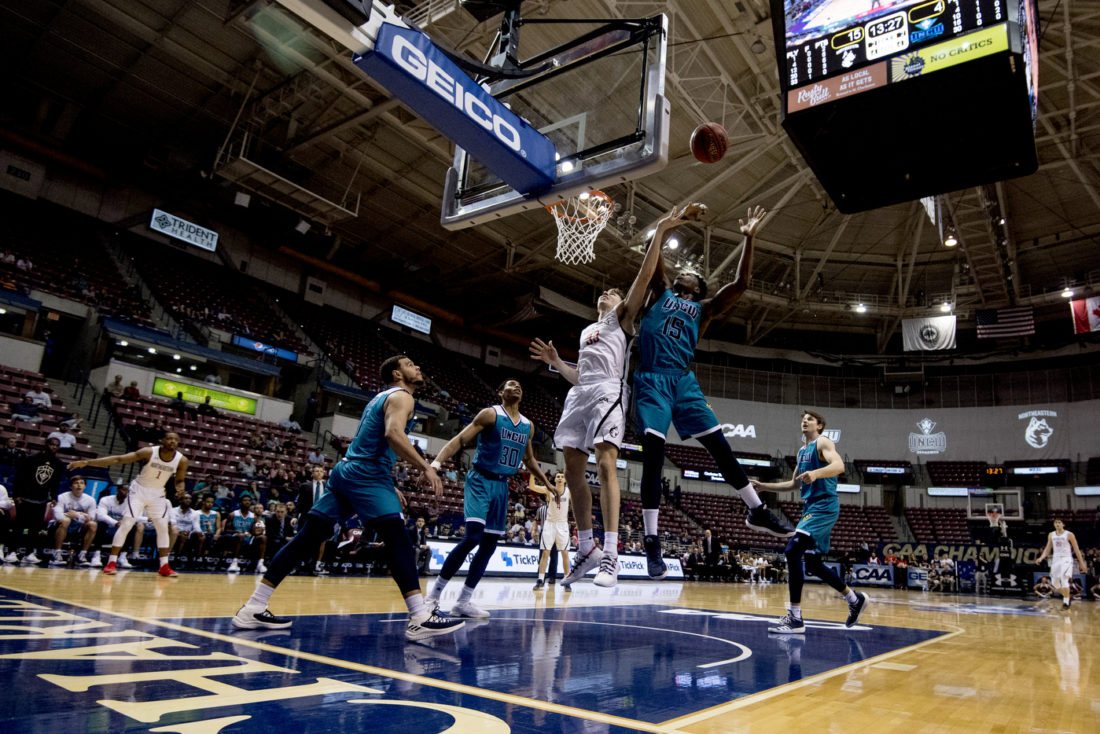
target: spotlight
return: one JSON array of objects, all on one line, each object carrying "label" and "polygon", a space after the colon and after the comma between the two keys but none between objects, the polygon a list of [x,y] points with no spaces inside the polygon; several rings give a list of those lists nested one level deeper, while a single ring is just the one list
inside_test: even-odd
[{"label": "spotlight", "polygon": [[311,226],[309,222],[302,218],[296,226],[295,225],[295,230],[301,234],[306,234],[310,230]]},{"label": "spotlight", "polygon": [[124,347],[128,346],[128,342],[125,340],[120,340],[117,345]]},{"label": "spotlight", "polygon": [[560,166],[563,173],[569,173],[573,171],[575,167],[574,162],[568,160],[561,163]]},{"label": "spotlight", "polygon": [[950,312],[952,309],[950,302],[944,301],[939,308],[943,312]]},{"label": "spotlight", "polygon": [[753,53],[758,55],[762,54],[766,52],[766,47],[762,39],[758,35],[750,45],[750,49]]},{"label": "spotlight", "polygon": [[192,365],[189,366],[189,370],[193,371],[197,370],[197,366],[192,364]]},{"label": "spotlight", "polygon": [[867,308],[864,303],[860,303],[855,307],[855,311],[858,313],[865,313],[867,312]]},{"label": "spotlight", "polygon": [[675,250],[679,247],[679,243],[677,238],[673,237],[668,241],[667,246],[670,250]]},{"label": "spotlight", "polygon": [[958,239],[954,227],[948,227],[945,232],[943,243],[946,247],[955,247],[958,243]]},{"label": "spotlight", "polygon": [[177,361],[181,359],[181,355],[179,354],[173,354],[173,360],[177,360]]},{"label": "spotlight", "polygon": [[156,354],[157,352],[157,350],[155,348],[151,347],[149,347],[147,351],[151,354]]},{"label": "spotlight", "polygon": [[997,222],[999,226],[1004,226],[1006,222],[1005,218],[1003,216],[998,218]]},{"label": "spotlight", "polygon": [[1060,293],[1063,298],[1070,298],[1074,295],[1074,291],[1068,286]]}]

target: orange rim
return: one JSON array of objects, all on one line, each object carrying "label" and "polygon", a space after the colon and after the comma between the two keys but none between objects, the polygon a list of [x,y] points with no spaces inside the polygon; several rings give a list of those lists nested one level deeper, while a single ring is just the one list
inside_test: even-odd
[{"label": "orange rim", "polygon": [[[558,211],[557,207],[566,202],[565,198],[545,207],[555,217],[581,223],[591,221],[592,217],[577,217],[566,215],[564,212]],[[593,190],[589,192],[589,198],[595,197],[603,200],[608,206],[613,208],[614,205],[610,197],[600,190]]]}]

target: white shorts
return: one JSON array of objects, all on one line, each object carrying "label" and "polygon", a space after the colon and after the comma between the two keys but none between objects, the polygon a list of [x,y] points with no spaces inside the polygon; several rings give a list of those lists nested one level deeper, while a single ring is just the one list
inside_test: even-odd
[{"label": "white shorts", "polygon": [[555,448],[573,448],[589,453],[600,443],[610,443],[617,447],[621,446],[626,424],[627,387],[619,381],[610,381],[593,384],[574,386],[569,390],[560,420],[554,435]]},{"label": "white shorts", "polygon": [[547,522],[543,524],[540,539],[540,549],[545,550],[564,550],[568,548],[569,540],[569,522]]},{"label": "white shorts", "polygon": [[170,506],[166,498],[164,489],[151,489],[139,484],[135,479],[130,482],[130,490],[124,509],[123,516],[137,519],[145,517],[151,520],[169,517]]},{"label": "white shorts", "polygon": [[1067,558],[1054,558],[1051,562],[1051,582],[1054,587],[1059,588],[1065,588],[1069,587],[1074,568],[1074,559],[1071,557]]}]

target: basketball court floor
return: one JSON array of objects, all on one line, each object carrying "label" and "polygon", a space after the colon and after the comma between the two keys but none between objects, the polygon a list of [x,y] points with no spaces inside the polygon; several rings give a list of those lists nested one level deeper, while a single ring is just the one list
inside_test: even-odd
[{"label": "basketball court floor", "polygon": [[[109,578],[95,570],[0,567],[0,679],[5,687],[0,732],[28,732],[358,732],[434,734],[529,732],[959,732],[1095,732],[1100,718],[1100,604],[1083,601],[1064,613],[1061,604],[874,589],[872,603],[858,627],[844,628],[845,604],[822,586],[808,585],[803,604],[808,630],[804,638],[768,636],[767,624],[783,613],[784,585],[624,582],[612,590],[579,583],[568,593],[559,585],[535,592],[531,580],[484,579],[474,599],[493,614],[489,621],[470,621],[456,634],[413,644],[403,639],[405,608],[390,578],[290,577],[273,596],[272,610],[296,618],[290,630],[235,631],[228,622],[257,581],[254,575],[191,574],[170,580],[135,570]],[[447,610],[459,590],[455,580],[442,601]]]}]

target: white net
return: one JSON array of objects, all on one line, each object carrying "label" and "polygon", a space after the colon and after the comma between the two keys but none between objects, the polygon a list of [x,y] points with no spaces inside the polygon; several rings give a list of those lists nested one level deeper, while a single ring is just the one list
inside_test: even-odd
[{"label": "white net", "polygon": [[614,208],[612,200],[604,192],[594,191],[581,194],[546,207],[556,219],[559,234],[556,259],[566,264],[588,263],[595,259],[594,244],[598,235],[606,225]]}]

